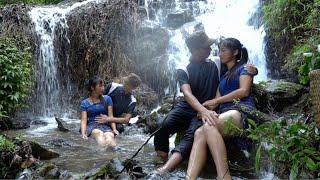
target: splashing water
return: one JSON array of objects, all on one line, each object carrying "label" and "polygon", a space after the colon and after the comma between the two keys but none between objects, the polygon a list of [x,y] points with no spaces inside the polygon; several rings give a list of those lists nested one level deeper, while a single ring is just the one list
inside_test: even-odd
[{"label": "splashing water", "polygon": [[[248,50],[249,56],[249,62],[255,65],[259,69],[259,74],[254,79],[256,82],[268,79],[267,75],[266,60],[264,52],[265,45],[264,41],[265,33],[263,25],[258,29],[251,25],[247,25],[249,20],[259,7],[259,0],[251,0],[245,3],[239,0],[223,1],[208,0],[207,2],[193,2],[194,4],[198,3],[199,8],[193,11],[194,14],[198,13],[199,15],[195,17],[195,21],[186,24],[174,31],[173,35],[170,40],[170,45],[169,49],[170,59],[169,63],[176,66],[174,67],[184,66],[188,65],[190,53],[185,44],[185,38],[186,34],[190,34],[194,31],[194,27],[198,24],[201,23],[208,36],[212,38],[218,39],[221,37],[233,37],[239,39]],[[180,4],[178,0],[176,4]],[[209,58],[213,58],[212,54]],[[175,8],[179,9],[179,6]]]},{"label": "splashing water", "polygon": [[69,44],[69,40],[66,34],[66,29],[68,28],[67,19],[68,14],[73,10],[89,3],[98,3],[102,0],[87,0],[85,1],[75,3],[69,6],[61,7],[57,6],[37,7],[33,8],[29,13],[30,18],[34,24],[35,30],[38,37],[38,44],[39,44],[37,61],[36,62],[36,84],[35,101],[32,107],[33,114],[38,116],[51,117],[56,114],[61,115],[62,112],[68,112],[68,101],[62,98],[62,91],[63,85],[60,79],[68,77],[60,77],[58,68],[59,60],[55,50],[55,40],[60,36],[65,35],[65,38]]}]

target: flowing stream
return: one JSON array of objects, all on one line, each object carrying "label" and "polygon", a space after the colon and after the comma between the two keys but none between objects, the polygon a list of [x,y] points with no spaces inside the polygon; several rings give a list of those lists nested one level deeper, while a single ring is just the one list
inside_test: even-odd
[{"label": "flowing stream", "polygon": [[[37,141],[46,147],[58,152],[60,157],[49,161],[56,163],[60,168],[68,170],[77,176],[89,170],[96,165],[114,157],[117,157],[123,160],[131,156],[147,137],[142,131],[134,126],[127,127],[125,133],[116,138],[121,148],[119,152],[112,152],[104,148],[98,148],[93,139],[85,141],[81,138],[78,132],[80,123],[79,119],[64,118],[64,119],[71,131],[67,133],[63,133],[56,130],[56,125],[53,115],[73,114],[74,110],[70,110],[67,101],[62,100],[63,94],[70,93],[64,91],[72,91],[72,87],[62,83],[62,79],[67,77],[62,77],[59,73],[59,61],[55,47],[55,41],[57,37],[63,35],[67,40],[69,35],[65,32],[68,27],[67,16],[75,9],[81,6],[85,6],[89,3],[100,3],[104,0],[87,0],[70,4],[42,7],[34,7],[29,13],[38,37],[38,45],[36,95],[37,93],[36,102],[33,111],[34,116],[40,117],[40,120],[45,121],[47,125],[33,125],[28,129],[8,132],[13,135],[19,135],[25,138]],[[193,31],[195,26],[200,23],[200,27],[204,29],[210,37],[214,38],[227,37],[233,37],[237,38],[247,47],[249,52],[250,62],[257,66],[259,70],[259,75],[255,77],[255,81],[266,80],[267,76],[266,62],[264,54],[264,39],[265,33],[263,27],[248,23],[253,14],[256,13],[259,6],[259,0],[228,0],[230,1],[214,0],[186,2],[178,0],[171,2],[175,4],[167,9],[162,8],[152,9],[152,0],[146,0],[142,6],[148,9],[146,21],[166,27],[166,18],[169,13],[183,11],[187,9],[192,11],[194,19],[178,28],[167,28],[170,32],[170,43],[168,48],[170,68],[174,69],[178,66],[184,66],[188,64],[189,53],[184,41],[185,36]],[[156,168],[159,164],[155,157],[152,139],[143,149],[137,158],[145,172],[149,172]],[[270,179],[274,177],[268,169],[263,171],[257,176],[250,172],[235,172],[235,176],[241,178],[261,178]],[[176,171],[164,179],[172,178],[176,179],[185,178],[186,164],[184,164]],[[211,170],[211,165],[201,177],[208,178],[215,178],[214,174]],[[173,138],[170,139],[170,148],[174,147]],[[152,14],[149,10],[153,10],[154,18],[148,17]],[[217,52],[215,48],[213,55]],[[166,2],[164,0],[157,2]]]}]

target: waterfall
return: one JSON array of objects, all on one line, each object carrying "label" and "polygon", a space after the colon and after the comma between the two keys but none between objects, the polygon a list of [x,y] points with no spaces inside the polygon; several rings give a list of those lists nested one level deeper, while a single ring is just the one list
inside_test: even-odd
[{"label": "waterfall", "polygon": [[68,6],[67,5],[61,6],[34,7],[29,13],[29,15],[33,23],[38,39],[38,56],[36,62],[36,80],[35,101],[32,110],[34,115],[45,117],[50,117],[56,114],[60,116],[64,113],[68,113],[68,101],[66,93],[61,91],[64,89],[69,89],[70,84],[65,84],[61,81],[69,77],[62,77],[59,74],[59,61],[57,53],[56,55],[57,50],[55,48],[55,42],[59,36],[64,35],[68,43],[69,42],[66,31],[68,27],[67,20],[68,14],[73,10],[79,7],[92,2],[96,3],[100,0],[86,0],[82,2],[78,2]]},{"label": "waterfall", "polygon": [[[265,33],[263,25],[257,28],[257,25],[248,23],[254,14],[258,9],[260,5],[258,0],[249,0],[244,3],[244,2],[240,0],[218,1],[214,0],[185,2],[180,0],[175,0],[175,7],[171,9],[171,12],[176,12],[180,11],[191,10],[194,17],[194,21],[188,22],[176,29],[171,29],[172,33],[168,50],[169,56],[169,63],[173,70],[174,68],[181,66],[186,66],[189,61],[190,54],[185,44],[185,36],[195,31],[195,27],[203,28],[209,37],[217,39],[224,37],[233,37],[239,39],[248,50],[249,56],[249,63],[253,64],[258,68],[259,74],[254,79],[255,82],[263,81],[268,79],[267,75],[268,73],[266,65],[266,60],[264,51],[265,45],[264,41]],[[154,21],[162,25],[166,25],[163,17],[169,15],[160,10],[159,9]],[[217,47],[213,47],[213,52],[209,58],[214,58],[212,57],[218,53]]]}]

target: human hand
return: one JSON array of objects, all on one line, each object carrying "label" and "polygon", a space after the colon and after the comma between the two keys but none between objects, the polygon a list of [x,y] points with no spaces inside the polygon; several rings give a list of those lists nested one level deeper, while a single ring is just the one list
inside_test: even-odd
[{"label": "human hand", "polygon": [[198,117],[200,116],[203,122],[204,123],[208,123],[211,127],[212,125],[215,126],[219,120],[218,118],[218,114],[214,111],[209,110],[206,109],[202,110],[202,111],[197,114],[199,114]]},{"label": "human hand", "polygon": [[208,109],[210,110],[214,110],[219,104],[216,99],[211,99],[213,100],[208,100],[203,103],[202,105]]},{"label": "human hand", "polygon": [[106,115],[102,114],[99,115],[101,116],[96,116],[95,119],[96,123],[101,124],[107,123],[111,122],[111,118]]},{"label": "human hand", "polygon": [[113,130],[113,132],[115,135],[116,136],[120,134],[118,130],[114,129],[116,130]]},{"label": "human hand", "polygon": [[256,67],[252,64],[247,64],[244,66],[245,68],[248,72],[249,73],[252,75],[257,75],[258,73],[258,71]]},{"label": "human hand", "polygon": [[82,138],[86,140],[88,139],[87,135],[86,134],[82,134]]}]

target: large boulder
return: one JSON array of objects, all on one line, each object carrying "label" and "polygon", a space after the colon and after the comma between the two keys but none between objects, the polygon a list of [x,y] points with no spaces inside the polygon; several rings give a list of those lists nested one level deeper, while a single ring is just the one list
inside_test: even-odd
[{"label": "large boulder", "polygon": [[167,16],[167,25],[172,28],[178,28],[185,24],[185,23],[193,21],[194,19],[192,11],[188,9],[183,9],[185,10],[181,10],[171,13],[170,12]]},{"label": "large boulder", "polygon": [[304,91],[304,87],[301,85],[295,83],[282,81],[278,81],[272,80],[273,81],[268,81],[263,83],[257,84],[254,85],[253,89],[253,93],[256,103],[258,109],[264,112],[273,111],[273,110],[277,111],[281,111],[285,107],[289,106],[294,103],[297,102]]},{"label": "large boulder", "polygon": [[139,62],[139,65],[144,64],[146,64],[150,63],[150,60],[156,57],[158,57],[164,54],[165,54],[169,44],[169,34],[168,30],[156,25],[144,23],[137,31],[137,37],[135,43],[135,49],[136,47],[134,54],[136,57],[137,62]]}]

